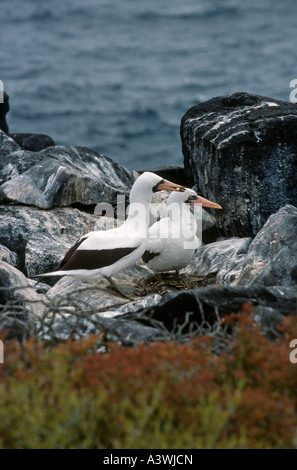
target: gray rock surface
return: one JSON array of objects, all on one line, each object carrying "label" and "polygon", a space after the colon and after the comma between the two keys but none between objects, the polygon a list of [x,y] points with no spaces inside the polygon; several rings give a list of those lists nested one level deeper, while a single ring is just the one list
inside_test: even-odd
[{"label": "gray rock surface", "polygon": [[155,306],[156,305],[161,301],[162,297],[161,295],[157,294],[152,294],[154,295],[149,295],[139,300],[127,303],[117,309],[117,314],[120,314],[136,312],[142,309]]},{"label": "gray rock surface", "polygon": [[19,150],[21,150],[18,144],[10,137],[3,131],[0,128],[0,157],[2,158],[3,156]]},{"label": "gray rock surface", "polygon": [[297,286],[297,208],[291,205],[287,205],[272,215],[251,243],[240,274],[231,285],[244,286],[259,284],[267,286]]},{"label": "gray rock surface", "polygon": [[[46,293],[46,315],[43,320],[37,319],[34,324],[36,333],[39,338],[50,340],[64,340],[70,337],[77,338],[91,334],[104,334],[106,341],[116,341],[123,344],[135,345],[141,342],[147,342],[163,338],[162,328],[156,330],[156,326],[145,326],[132,320],[121,321],[120,317],[127,313],[132,314],[142,309],[157,305],[162,297],[155,294],[130,302],[111,290],[106,280],[102,279],[95,281],[82,281],[65,276],[53,287]],[[137,279],[145,276],[147,270],[140,267],[132,267],[113,277],[119,285],[128,281],[131,285],[137,286]]]},{"label": "gray rock surface", "polygon": [[4,261],[0,261],[0,329],[2,327],[6,317],[12,314],[22,320],[26,320],[31,316],[35,318],[41,317],[45,313],[44,296],[37,294],[26,277],[17,269]]},{"label": "gray rock surface", "polygon": [[242,269],[251,240],[251,238],[231,238],[226,240],[222,240],[202,246],[197,250],[193,259],[189,265],[180,272],[183,274],[195,274],[204,275],[215,274],[218,283],[222,285],[228,285],[238,277]]},{"label": "gray rock surface", "polygon": [[44,157],[38,153],[25,151],[21,149],[19,149],[1,156],[0,163],[0,186],[7,182],[18,177],[29,169],[37,163],[42,161]]},{"label": "gray rock surface", "polygon": [[56,278],[57,282],[55,284],[47,293],[47,297],[50,301],[51,307],[51,314],[56,313],[60,314],[65,313],[83,312],[89,315],[99,311],[103,311],[107,309],[115,309],[129,301],[110,289],[108,282],[103,278],[95,281],[75,279],[69,276],[65,276],[61,278]]},{"label": "gray rock surface", "polygon": [[18,267],[20,263],[19,264],[19,259],[17,254],[16,253],[9,250],[6,246],[2,245],[0,245],[0,261],[4,261],[9,264],[10,264],[15,267]]},{"label": "gray rock surface", "polygon": [[96,216],[82,212],[74,208],[60,208],[47,211],[25,206],[10,206],[0,205],[0,243],[18,255],[18,260],[17,267],[28,277],[50,271],[58,267],[66,252],[76,241],[82,234],[92,231],[97,220]]},{"label": "gray rock surface", "polygon": [[[69,276],[64,276],[58,280],[54,286],[47,292],[47,297],[51,300],[56,300],[61,305],[70,305],[80,310],[87,310],[92,313],[109,309],[116,310],[122,305],[129,302],[110,287],[108,281],[103,278],[96,280],[82,280],[73,278]],[[152,273],[144,267],[135,265],[114,275],[113,279],[118,285],[128,284],[132,288],[137,289],[139,280],[148,278]]]},{"label": "gray rock surface", "polygon": [[76,339],[93,334],[101,335],[103,346],[99,349],[104,351],[107,342],[115,342],[129,346],[136,346],[140,343],[145,343],[164,339],[164,331],[153,326],[143,325],[139,322],[128,319],[122,320],[121,317],[110,318],[106,318],[98,314],[92,314],[87,317],[74,314],[71,315],[56,317],[40,322],[35,322],[35,334],[40,339],[53,342],[60,341],[64,341],[70,338]]},{"label": "gray rock surface", "polygon": [[[16,172],[11,178],[13,171],[9,174],[10,179],[0,186],[0,202],[12,201],[45,209],[68,206],[73,204],[94,205],[100,202],[115,203],[117,194],[128,195],[137,175],[107,157],[87,148],[81,147],[54,146],[33,154],[29,153],[30,161],[30,167],[20,174]],[[16,156],[23,161],[28,153],[23,151]],[[14,161],[13,165],[18,168],[24,163]]]},{"label": "gray rock surface", "polygon": [[183,116],[181,124],[181,134],[186,174],[193,175],[195,182],[204,196],[221,204],[223,210],[217,213],[219,233],[224,236],[255,236],[270,216],[286,204],[297,204],[297,151],[296,142],[297,108],[295,104],[246,93],[234,93],[230,95],[217,97],[193,107]]}]

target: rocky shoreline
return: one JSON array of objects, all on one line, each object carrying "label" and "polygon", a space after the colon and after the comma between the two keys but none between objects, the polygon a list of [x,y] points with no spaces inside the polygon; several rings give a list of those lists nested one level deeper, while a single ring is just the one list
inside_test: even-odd
[{"label": "rocky shoreline", "polygon": [[[188,266],[182,272],[182,279],[178,284],[171,275],[157,279],[142,262],[114,276],[118,283],[131,283],[136,289],[135,301],[128,302],[113,292],[104,280],[95,283],[63,278],[36,283],[33,275],[56,269],[68,248],[81,236],[88,231],[108,228],[115,221],[93,213],[97,204],[110,203],[117,210],[117,196],[127,199],[131,186],[140,173],[125,168],[110,158],[85,147],[57,146],[48,136],[24,138],[24,134],[9,135],[0,129],[0,329],[16,327],[16,321],[27,334],[36,334],[41,338],[61,340],[104,331],[111,339],[127,344],[166,338],[175,339],[177,332],[181,336],[219,326],[221,318],[231,313],[240,312],[244,304],[249,303],[254,307],[255,318],[263,326],[273,329],[285,315],[296,314],[297,294],[297,150],[296,142],[297,105],[246,93],[235,93],[228,96],[215,98],[190,109],[181,120],[181,136],[185,167],[159,167],[151,170],[180,184],[192,186],[204,196],[221,204],[223,208],[222,213],[203,212],[203,243]],[[154,201],[160,205],[151,210],[152,221],[157,220],[164,212],[164,196],[158,195]]]}]

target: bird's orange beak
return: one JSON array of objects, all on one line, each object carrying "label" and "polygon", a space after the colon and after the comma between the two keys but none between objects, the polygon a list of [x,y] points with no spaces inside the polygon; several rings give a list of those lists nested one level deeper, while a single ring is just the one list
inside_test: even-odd
[{"label": "bird's orange beak", "polygon": [[206,199],[200,196],[197,196],[197,199],[195,199],[191,201],[191,205],[197,204],[201,204],[203,208],[204,207],[205,207],[217,209],[222,209],[222,207],[218,204],[209,200]]},{"label": "bird's orange beak", "polygon": [[161,190],[174,191],[184,192],[185,191],[185,187],[176,184],[164,179],[163,179],[158,183],[157,188],[157,190]]}]

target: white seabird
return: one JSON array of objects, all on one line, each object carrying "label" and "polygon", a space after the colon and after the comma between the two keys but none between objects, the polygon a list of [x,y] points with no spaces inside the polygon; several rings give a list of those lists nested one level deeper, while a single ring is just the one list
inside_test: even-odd
[{"label": "white seabird", "polygon": [[146,172],[137,178],[130,191],[130,204],[128,217],[124,223],[119,227],[108,230],[94,231],[88,233],[84,235],[68,250],[57,271],[41,274],[33,277],[64,276],[70,276],[81,279],[96,279],[104,277],[124,296],[130,298],[124,292],[110,277],[114,274],[129,267],[139,260],[146,249],[147,245],[149,208],[149,204],[154,192],[162,190],[175,191],[184,191],[185,188],[162,178],[154,173]]},{"label": "white seabird", "polygon": [[168,197],[167,204],[169,216],[161,219],[150,227],[148,233],[148,247],[142,256],[142,259],[151,270],[155,272],[165,272],[175,270],[177,275],[181,269],[188,265],[197,249],[201,243],[196,234],[197,230],[197,224],[194,215],[191,211],[191,206],[197,204],[206,207],[221,209],[220,205],[197,195],[193,190],[186,188],[186,191],[182,193],[173,193]]}]

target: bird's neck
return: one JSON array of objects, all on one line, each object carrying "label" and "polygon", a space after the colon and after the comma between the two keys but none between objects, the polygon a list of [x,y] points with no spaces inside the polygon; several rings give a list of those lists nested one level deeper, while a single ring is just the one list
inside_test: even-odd
[{"label": "bird's neck", "polygon": [[132,198],[130,198],[130,203],[128,211],[128,216],[125,222],[125,229],[130,231],[134,231],[140,234],[144,237],[147,237],[148,233],[149,211],[149,204],[151,198],[145,197],[138,197],[137,202]]}]

